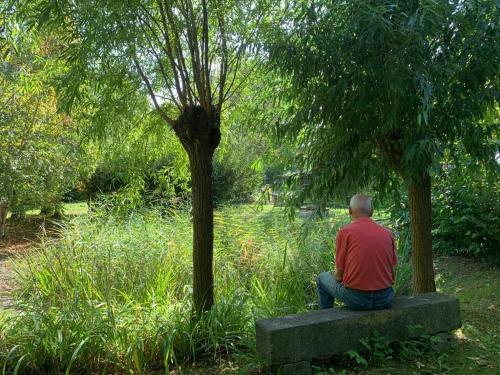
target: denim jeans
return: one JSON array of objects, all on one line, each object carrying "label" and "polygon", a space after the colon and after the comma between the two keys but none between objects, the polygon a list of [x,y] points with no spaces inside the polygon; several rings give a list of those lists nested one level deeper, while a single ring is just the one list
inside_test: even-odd
[{"label": "denim jeans", "polygon": [[394,296],[394,292],[392,286],[376,292],[367,292],[363,293],[355,291],[345,287],[344,285],[336,280],[330,272],[322,272],[317,279],[317,286],[319,298],[319,304],[321,309],[333,308],[335,299],[337,298],[346,304],[348,308],[356,310],[369,310],[386,309],[391,307],[392,301]]}]

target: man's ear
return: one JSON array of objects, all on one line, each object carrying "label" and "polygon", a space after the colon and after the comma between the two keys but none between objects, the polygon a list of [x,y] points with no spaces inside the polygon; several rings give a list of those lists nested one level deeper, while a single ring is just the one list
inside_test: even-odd
[{"label": "man's ear", "polygon": [[368,217],[372,217],[374,211],[375,210],[371,209],[369,214]]},{"label": "man's ear", "polygon": [[349,215],[352,215],[352,208],[350,206],[348,207]]}]

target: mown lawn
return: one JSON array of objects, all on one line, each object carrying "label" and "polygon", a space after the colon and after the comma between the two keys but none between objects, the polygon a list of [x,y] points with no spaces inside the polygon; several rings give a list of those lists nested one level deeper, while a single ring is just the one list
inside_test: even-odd
[{"label": "mown lawn", "polygon": [[438,290],[443,292],[457,295],[460,298],[463,326],[456,334],[459,344],[457,349],[449,352],[442,362],[456,374],[491,374],[498,373],[500,362],[500,271],[487,265],[464,258],[449,257],[447,258],[440,258],[436,264],[438,271]]}]

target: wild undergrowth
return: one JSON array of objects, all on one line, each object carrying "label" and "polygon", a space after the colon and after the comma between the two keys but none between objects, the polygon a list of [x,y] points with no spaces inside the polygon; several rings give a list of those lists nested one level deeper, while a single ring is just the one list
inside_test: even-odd
[{"label": "wild undergrowth", "polygon": [[165,373],[185,362],[195,362],[223,355],[238,354],[255,363],[254,325],[255,319],[298,312],[316,308],[315,274],[332,267],[334,240],[338,227],[346,222],[347,217],[333,215],[323,220],[289,222],[280,210],[267,207],[260,210],[247,206],[232,206],[217,211],[215,217],[215,257],[214,261],[216,306],[196,323],[191,317],[192,232],[189,213],[181,212],[165,216],[154,210],[131,213],[125,216],[95,214],[74,219],[61,228],[61,237],[55,242],[45,241],[32,257],[17,261],[16,266],[19,289],[15,292],[16,312],[0,315],[0,371],[30,373]]}]

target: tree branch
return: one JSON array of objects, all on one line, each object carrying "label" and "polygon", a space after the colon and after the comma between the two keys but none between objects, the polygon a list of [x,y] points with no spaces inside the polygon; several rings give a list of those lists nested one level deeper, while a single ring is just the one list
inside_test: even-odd
[{"label": "tree branch", "polygon": [[210,84],[209,56],[209,45],[208,22],[208,15],[207,2],[206,0],[202,0],[203,25],[202,32],[202,54],[203,58],[202,62],[203,66],[205,92],[207,104],[206,110],[210,114],[212,107],[212,100]]},{"label": "tree branch", "polygon": [[222,56],[220,66],[220,75],[218,84],[219,88],[217,108],[219,113],[221,112],[224,99],[224,91],[227,75],[228,64],[226,31],[225,26],[224,18],[219,11],[217,16],[218,20],[221,36],[221,44]]},{"label": "tree branch", "polygon": [[166,112],[162,109],[157,101],[155,94],[148,78],[145,74],[141,68],[139,63],[136,56],[135,58],[134,56],[133,60],[137,70],[146,86],[150,96],[152,100],[155,107],[160,114],[163,119],[173,128],[175,124],[174,120],[168,116]]},{"label": "tree branch", "polygon": [[187,42],[190,52],[193,72],[193,76],[197,89],[200,103],[207,111],[209,106],[206,101],[205,86],[203,80],[204,75],[202,71],[200,60],[200,53],[198,44],[197,29],[193,6],[191,0],[185,0],[184,8],[183,12],[187,26]]},{"label": "tree branch", "polygon": [[[163,26],[163,34],[165,42],[165,48],[164,50],[170,62],[174,76],[175,84],[179,97],[183,105],[186,106],[187,104],[187,93],[188,89],[186,88],[187,82],[182,66],[178,66],[180,65],[175,62],[176,57],[173,51],[172,44],[170,40],[169,33],[169,27],[165,15],[165,9],[161,1],[162,0],[157,0],[161,18],[161,22]],[[171,22],[173,31],[175,36],[175,23]],[[168,7],[167,10],[168,13]]]},{"label": "tree branch", "polygon": [[[145,32],[145,37],[150,47],[150,49],[156,60],[158,64],[162,77],[167,89],[169,92],[171,97],[170,98],[178,108],[180,110],[182,110],[182,107],[176,99],[174,94],[173,94],[170,81],[164,66],[161,60],[161,57],[155,49],[153,43]],[[185,105],[185,101],[183,96],[179,96],[182,104]],[[178,93],[180,90],[176,81],[176,86]],[[144,24],[148,25],[150,27],[147,22],[143,20]]]}]

